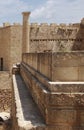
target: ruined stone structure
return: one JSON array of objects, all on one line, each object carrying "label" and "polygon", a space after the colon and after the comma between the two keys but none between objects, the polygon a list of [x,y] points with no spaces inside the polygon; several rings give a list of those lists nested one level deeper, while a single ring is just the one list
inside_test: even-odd
[{"label": "ruined stone structure", "polygon": [[[84,130],[84,50],[84,19],[81,20],[81,23],[67,25],[63,24],[58,25],[53,23],[49,25],[47,23],[38,25],[37,23],[33,24],[29,24],[29,20],[30,12],[23,12],[23,25],[16,24],[12,25],[8,23],[4,23],[0,30],[0,89],[0,111],[10,112],[11,117],[11,121],[10,130]],[[9,124],[5,124],[3,128],[5,130],[10,129],[6,127]]]}]

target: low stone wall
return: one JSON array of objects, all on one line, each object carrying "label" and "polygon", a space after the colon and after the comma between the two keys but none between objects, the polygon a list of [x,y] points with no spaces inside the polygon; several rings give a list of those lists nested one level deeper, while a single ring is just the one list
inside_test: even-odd
[{"label": "low stone wall", "polygon": [[0,89],[0,112],[3,111],[9,111],[11,107],[11,90],[9,89]]},{"label": "low stone wall", "polygon": [[45,122],[47,126],[46,130],[54,130],[58,129],[63,130],[79,130],[79,129],[83,130],[84,128],[84,117],[83,119],[84,111],[84,90],[83,85],[84,87],[84,82],[52,82],[46,78],[42,74],[30,67],[26,64],[22,63],[21,66],[20,71],[21,75],[23,78],[25,82],[25,83],[29,90],[33,98],[40,110],[45,120]]},{"label": "low stone wall", "polygon": [[11,86],[12,86],[11,80],[11,76],[10,76],[9,72],[5,71],[0,71],[0,112],[3,111],[5,111],[10,112],[11,106],[11,102],[12,90]]},{"label": "low stone wall", "polygon": [[13,75],[13,90],[12,111],[11,115],[12,121],[12,130],[28,130],[26,129],[31,130],[46,130],[46,126],[43,118],[42,115],[41,115],[39,110],[31,96],[29,92],[29,91],[25,85],[24,81],[23,80],[19,74],[17,75]]},{"label": "low stone wall", "polygon": [[33,53],[23,54],[23,58],[22,62],[26,64],[37,71],[45,76],[51,81],[84,81],[84,52],[58,52],[56,53]]}]

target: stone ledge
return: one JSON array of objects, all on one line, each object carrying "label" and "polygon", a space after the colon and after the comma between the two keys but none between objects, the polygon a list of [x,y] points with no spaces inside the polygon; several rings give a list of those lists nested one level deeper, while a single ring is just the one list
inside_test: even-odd
[{"label": "stone ledge", "polygon": [[[66,124],[68,126],[67,130],[69,130],[71,128],[71,130],[74,129],[71,127],[74,127],[76,128],[80,126],[81,128],[84,121],[84,116],[83,118],[84,112],[84,92],[81,91],[83,87],[83,83],[81,83],[82,86],[78,88],[78,91],[76,87],[76,85],[80,85],[79,83],[75,84],[75,90],[74,88],[71,94],[70,87],[70,89],[68,89],[71,84],[69,84],[70,82],[68,82],[63,92],[62,91],[63,88],[61,87],[59,90],[60,85],[64,84],[62,83],[64,82],[57,82],[58,86],[54,86],[54,87],[58,87],[58,90],[56,91],[51,90],[53,91],[46,90],[47,87],[50,88],[47,86],[45,86],[49,83],[46,84],[45,85],[45,80],[47,83],[47,81],[49,82],[49,80],[46,80],[46,78],[42,79],[40,78],[43,78],[41,74],[37,72],[37,73],[30,69],[31,68],[26,68],[26,64],[25,66],[21,66],[21,68],[20,72],[28,88],[29,89],[32,96],[40,109],[41,112],[45,120],[47,125],[51,127],[52,126],[55,126],[55,129],[57,129],[57,125],[59,125],[58,130],[61,125],[64,125],[64,129],[61,128],[60,130],[64,130],[66,128]],[[57,84],[53,82],[50,84],[52,89],[52,86],[51,84]],[[53,130],[53,127],[51,129],[49,128],[46,129],[48,130]],[[80,117],[81,122],[79,124],[79,119]],[[75,82],[72,82],[70,83],[73,83],[73,87]],[[66,89],[67,87],[67,91],[65,91]],[[44,82],[41,82],[42,81]],[[45,87],[42,87],[43,86]],[[79,115],[79,118],[78,117]]]},{"label": "stone ledge", "polygon": [[23,54],[23,58],[22,63],[24,63],[29,66],[31,67],[43,75],[50,80],[54,82],[59,81],[84,81],[84,51],[73,51],[69,52],[55,52],[51,53],[53,52],[45,53],[29,53]]},{"label": "stone ledge", "polygon": [[21,68],[25,68],[27,70],[25,71],[30,71],[30,73],[34,76],[43,84],[44,84],[44,87],[45,85],[47,89],[51,92],[55,92],[68,93],[84,93],[84,82],[78,82],[80,81],[75,82],[77,81],[73,82],[60,82],[62,81],[53,82],[51,81],[40,73],[33,68],[28,65],[27,65],[23,63],[21,64]]}]

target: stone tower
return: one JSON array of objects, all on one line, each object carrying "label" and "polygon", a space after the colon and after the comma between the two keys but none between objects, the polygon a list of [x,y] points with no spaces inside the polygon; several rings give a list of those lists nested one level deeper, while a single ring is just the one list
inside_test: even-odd
[{"label": "stone tower", "polygon": [[30,12],[24,12],[22,13],[23,15],[23,30],[22,43],[22,53],[28,53],[29,51],[29,33],[30,29],[29,20]]}]

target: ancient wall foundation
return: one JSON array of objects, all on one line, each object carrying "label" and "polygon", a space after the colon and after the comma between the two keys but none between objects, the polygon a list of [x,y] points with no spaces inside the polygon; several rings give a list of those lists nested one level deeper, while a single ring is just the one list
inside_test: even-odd
[{"label": "ancient wall foundation", "polygon": [[10,112],[11,108],[11,102],[12,98],[11,100],[12,92],[12,87],[11,89],[12,85],[11,79],[12,81],[11,76],[9,73],[10,72],[3,71],[2,73],[0,70],[0,112],[7,111],[5,112]]},{"label": "ancient wall foundation", "polygon": [[[58,129],[63,130],[67,129],[68,130],[75,130],[79,129],[83,130],[84,128],[83,124],[84,122],[83,116],[84,106],[84,96],[83,91],[84,91],[83,87],[84,83],[82,80],[82,82],[76,81],[78,82],[72,82],[67,80],[67,82],[61,81],[60,80],[55,82],[53,79],[52,81],[46,76],[46,72],[45,74],[41,73],[44,71],[39,72],[39,71],[37,68],[36,62],[37,60],[38,65],[40,62],[40,61],[32,58],[34,56],[34,55],[29,53],[29,57],[27,57],[28,54],[24,54],[26,58],[25,57],[25,61],[23,60],[21,65],[20,72],[21,75],[27,87],[33,98],[40,110],[40,111],[42,114],[45,121],[46,127],[47,130],[54,130]],[[55,57],[53,57],[53,52],[52,55],[52,59],[54,59],[56,67],[58,67],[57,65],[58,63],[59,67],[63,67],[62,65],[66,66],[67,67],[65,64],[67,64],[69,68],[73,63],[74,68],[76,64],[80,66],[79,68],[83,67],[84,66],[81,58],[83,58],[82,56],[84,55],[83,52],[77,52],[77,54],[73,52],[69,52],[71,53],[56,53],[56,55],[54,54]],[[70,60],[67,62],[66,62],[61,61],[61,57],[64,61],[67,59],[66,57],[70,58],[70,56],[72,60]],[[40,64],[39,66],[40,66],[44,68],[44,66],[41,61],[41,66]],[[79,57],[77,62],[75,56]],[[43,55],[39,53],[35,55]],[[42,56],[43,60],[44,62],[44,56]],[[70,71],[74,73],[73,70],[70,70]],[[31,60],[29,58],[30,56],[31,58]],[[30,60],[30,61],[29,63],[28,60]],[[33,62],[33,63],[31,62],[32,60]],[[53,71],[53,70],[54,69],[50,70]],[[53,64],[54,66],[54,61]],[[61,72],[60,70],[59,73]],[[41,60],[41,56],[40,59]],[[34,67],[35,65],[35,69]],[[47,54],[48,56],[48,53]],[[60,62],[57,62],[58,61]],[[52,62],[51,63],[52,65]],[[62,63],[64,64],[61,64]],[[80,65],[81,63],[81,66]],[[66,70],[67,72],[67,69]],[[70,77],[69,78],[70,80]]]}]

